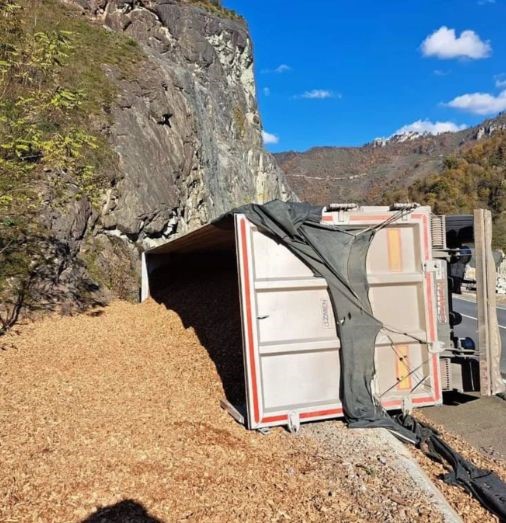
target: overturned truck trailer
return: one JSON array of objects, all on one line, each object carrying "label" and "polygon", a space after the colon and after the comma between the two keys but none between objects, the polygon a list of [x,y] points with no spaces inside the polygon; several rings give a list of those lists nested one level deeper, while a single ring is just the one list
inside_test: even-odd
[{"label": "overturned truck trailer", "polygon": [[[198,274],[199,278],[213,277],[213,273],[225,269],[238,284],[226,292],[237,292],[243,344],[229,350],[242,351],[242,365],[236,364],[237,379],[244,379],[244,393],[227,398],[224,404],[234,417],[253,430],[282,424],[296,430],[301,422],[343,416],[342,354],[332,299],[325,278],[315,275],[313,270],[268,230],[255,224],[239,209],[215,222],[144,253],[142,261],[142,300],[154,294],[160,289],[181,278]],[[321,228],[374,231],[365,259],[369,301],[373,316],[381,323],[374,346],[374,379],[363,386],[371,389],[372,395],[387,410],[440,404],[442,400],[440,354],[447,348],[447,281],[442,262],[433,258],[433,247],[441,248],[441,224],[432,219],[430,207],[392,209],[388,207],[364,207],[336,205],[322,209],[320,220]],[[223,331],[224,343],[230,333]],[[354,267],[348,267],[352,280]],[[344,316],[338,325],[348,321]]]}]

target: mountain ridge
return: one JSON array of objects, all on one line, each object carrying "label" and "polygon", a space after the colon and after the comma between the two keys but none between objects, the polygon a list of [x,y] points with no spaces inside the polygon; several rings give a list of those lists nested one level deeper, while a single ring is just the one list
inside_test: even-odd
[{"label": "mountain ridge", "polygon": [[407,187],[412,183],[438,171],[442,168],[446,157],[458,154],[479,141],[492,135],[498,131],[506,130],[506,113],[501,113],[497,117],[486,120],[476,126],[452,133],[448,132],[435,135],[424,134],[411,139],[400,141],[397,134],[379,144],[374,140],[361,146],[351,147],[317,146],[302,152],[290,151],[273,154],[284,173],[291,187],[301,199],[321,204],[325,204],[334,201],[357,201],[357,203],[370,203],[371,196],[378,193],[385,185],[395,184],[401,187]]}]

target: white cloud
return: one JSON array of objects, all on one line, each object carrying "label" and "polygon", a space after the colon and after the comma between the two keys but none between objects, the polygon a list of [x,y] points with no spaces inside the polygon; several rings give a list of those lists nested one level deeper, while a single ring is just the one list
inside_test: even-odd
[{"label": "white cloud", "polygon": [[260,72],[263,73],[273,73],[282,74],[288,72],[292,70],[292,67],[286,64],[280,64],[280,65],[272,69],[264,69]]},{"label": "white cloud", "polygon": [[264,87],[262,91],[265,97],[266,96],[270,96],[271,92],[269,87]]},{"label": "white cloud", "polygon": [[495,75],[494,78],[495,82],[495,86],[498,88],[506,88],[506,74],[502,73],[503,74]]},{"label": "white cloud", "polygon": [[435,135],[447,132],[456,132],[467,128],[467,125],[458,125],[450,121],[442,122],[438,121],[434,122],[427,120],[418,120],[410,124],[405,125],[396,131],[392,136],[405,134],[414,132],[422,134],[427,133]]},{"label": "white cloud", "polygon": [[314,90],[307,91],[300,95],[297,95],[293,98],[316,99],[342,98],[342,95],[338,93],[334,93],[333,91],[322,89],[312,89]]},{"label": "white cloud", "polygon": [[476,114],[485,115],[497,113],[506,110],[506,90],[503,90],[496,96],[486,93],[470,93],[459,96],[444,105],[453,108],[463,110]]},{"label": "white cloud", "polygon": [[492,50],[489,41],[482,41],[478,35],[472,30],[465,30],[457,37],[455,30],[444,26],[443,26],[435,31],[425,39],[421,46],[423,55],[427,57],[434,56],[443,59],[462,58],[479,59],[488,57]]},{"label": "white cloud", "polygon": [[279,138],[277,135],[269,133],[263,130],[262,131],[262,136],[263,142],[265,145],[272,144],[276,144],[279,142]]},{"label": "white cloud", "polygon": [[279,66],[274,69],[274,72],[281,74],[282,73],[287,72],[291,70],[291,68],[289,65],[285,64],[280,64]]},{"label": "white cloud", "polygon": [[434,75],[439,76],[446,76],[450,74],[452,73],[450,72],[452,71],[448,70],[435,69],[433,72]]}]

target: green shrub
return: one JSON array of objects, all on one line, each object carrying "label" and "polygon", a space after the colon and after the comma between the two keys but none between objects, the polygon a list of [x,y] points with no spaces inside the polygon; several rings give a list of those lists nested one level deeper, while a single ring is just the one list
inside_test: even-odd
[{"label": "green shrub", "polygon": [[132,77],[143,54],[132,40],[97,26],[81,17],[78,13],[55,0],[0,0],[0,303],[0,333],[8,328],[16,318],[21,302],[26,304],[30,289],[45,272],[44,268],[51,262],[43,256],[50,234],[38,219],[43,209],[57,209],[73,198],[86,198],[92,203],[99,201],[102,190],[108,185],[106,174],[115,170],[115,157],[102,133],[108,123],[111,104],[115,95],[115,86],[106,73],[106,68],[113,68],[124,77]]},{"label": "green shrub", "polygon": [[219,1],[214,0],[187,0],[188,2],[196,5],[208,11],[213,14],[226,18],[235,19],[243,19],[240,15],[234,11],[221,6]]}]

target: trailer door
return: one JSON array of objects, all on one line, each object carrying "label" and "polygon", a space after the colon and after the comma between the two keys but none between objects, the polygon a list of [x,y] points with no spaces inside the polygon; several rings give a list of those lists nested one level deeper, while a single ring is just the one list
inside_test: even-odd
[{"label": "trailer door", "polygon": [[[340,385],[339,340],[337,335],[333,312],[325,280],[314,276],[311,270],[285,247],[257,229],[244,215],[236,215],[236,236],[242,315],[248,427],[252,429],[285,424],[296,426],[302,421],[338,417],[343,413],[339,391]],[[432,358],[428,351],[432,347],[433,309],[432,282],[426,278],[427,265],[423,262],[430,253],[423,244],[430,239],[424,236],[425,218],[411,218],[402,224],[403,229],[392,227],[373,240],[368,259],[368,266],[373,312],[394,328],[412,329],[418,340],[423,339],[425,344],[392,332],[378,336],[376,352],[377,379],[375,385],[377,393],[386,408],[399,408],[406,397],[419,404],[435,404],[437,394],[432,394],[436,367],[431,366]],[[323,214],[323,223],[345,219],[348,223],[377,223],[378,216],[352,212]],[[405,257],[399,262],[397,254]]]}]

